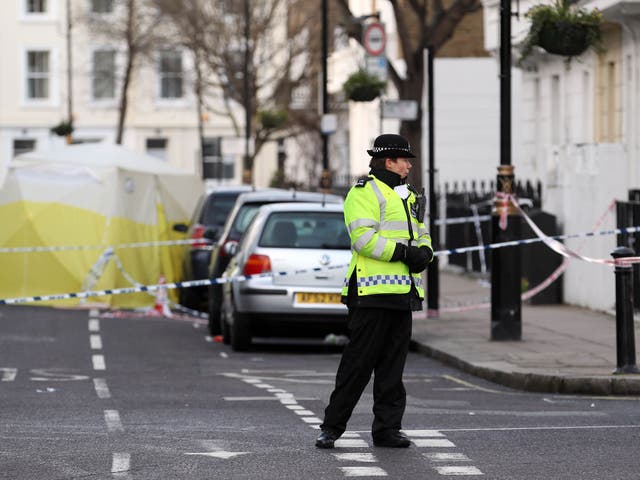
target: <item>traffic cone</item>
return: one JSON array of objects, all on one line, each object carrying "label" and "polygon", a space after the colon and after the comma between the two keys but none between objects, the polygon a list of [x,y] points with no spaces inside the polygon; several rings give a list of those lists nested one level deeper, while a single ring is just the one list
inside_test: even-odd
[{"label": "traffic cone", "polygon": [[[150,313],[154,316],[164,316],[169,318],[172,316],[168,300],[167,289],[161,286],[157,289],[156,294],[156,298],[155,303],[152,309],[150,309]],[[165,285],[166,283],[164,274],[161,274],[158,283],[160,285]]]}]

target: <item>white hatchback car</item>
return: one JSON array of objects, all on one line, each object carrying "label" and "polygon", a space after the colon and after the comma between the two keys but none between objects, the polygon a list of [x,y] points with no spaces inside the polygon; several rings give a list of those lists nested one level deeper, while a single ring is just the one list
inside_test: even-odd
[{"label": "white hatchback car", "polygon": [[272,275],[234,280],[223,284],[222,323],[224,343],[231,343],[233,350],[247,350],[253,337],[311,337],[324,336],[330,333],[343,334],[347,332],[347,307],[341,303],[341,290],[351,255],[350,239],[343,218],[343,206],[335,203],[279,203],[262,206],[247,230],[223,276],[229,278],[268,273]]}]

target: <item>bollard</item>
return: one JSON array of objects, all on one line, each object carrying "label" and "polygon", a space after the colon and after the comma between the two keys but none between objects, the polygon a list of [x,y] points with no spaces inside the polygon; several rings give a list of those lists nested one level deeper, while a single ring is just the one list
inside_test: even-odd
[{"label": "bollard", "polygon": [[634,251],[630,248],[626,247],[618,247],[611,254],[616,262],[615,266],[616,288],[616,345],[617,367],[613,374],[640,373],[640,371],[636,365],[635,336],[634,326],[633,285],[633,269],[632,265],[625,265],[616,261],[621,258],[630,257],[635,255]]}]

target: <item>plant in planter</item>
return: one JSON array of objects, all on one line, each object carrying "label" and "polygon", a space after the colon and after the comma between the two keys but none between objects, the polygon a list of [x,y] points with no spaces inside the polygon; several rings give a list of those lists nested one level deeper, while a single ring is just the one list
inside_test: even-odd
[{"label": "plant in planter", "polygon": [[55,134],[59,136],[67,136],[72,134],[74,129],[73,125],[69,122],[61,121],[59,124],[51,128],[50,131]]},{"label": "plant in planter", "polygon": [[555,0],[552,5],[537,5],[533,7],[524,15],[532,21],[528,34],[520,48],[521,52],[520,62],[530,55],[534,46],[539,46],[549,53],[564,56],[570,58],[582,54],[589,48],[593,48],[599,52],[603,51],[601,36],[601,29],[603,21],[603,17],[600,11],[596,9],[589,11],[582,8],[572,8],[571,0]]},{"label": "plant in planter", "polygon": [[350,76],[343,85],[343,90],[346,96],[350,100],[360,102],[368,102],[373,100],[381,95],[387,83],[383,81],[361,69]]}]

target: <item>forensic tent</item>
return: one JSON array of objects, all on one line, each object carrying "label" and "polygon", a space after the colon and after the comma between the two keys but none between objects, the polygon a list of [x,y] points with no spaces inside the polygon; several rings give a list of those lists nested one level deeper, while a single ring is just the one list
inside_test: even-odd
[{"label": "forensic tent", "polygon": [[[136,153],[119,146],[101,143],[65,146],[45,151],[35,151],[20,155],[8,163],[0,189],[0,299],[129,287],[138,284],[158,284],[162,274],[168,282],[179,280],[181,257],[186,247],[181,245],[160,246],[157,241],[184,239],[184,234],[173,231],[172,227],[175,222],[187,222],[204,187],[202,181],[195,175],[183,172],[153,157]],[[89,298],[85,301],[75,298],[45,302],[56,305],[76,305],[82,303],[103,303],[120,307],[140,307],[154,304],[154,298],[146,292]],[[149,241],[149,246],[137,247],[123,245]],[[30,247],[25,251],[16,247]]]}]

